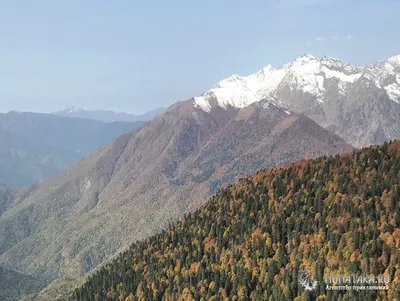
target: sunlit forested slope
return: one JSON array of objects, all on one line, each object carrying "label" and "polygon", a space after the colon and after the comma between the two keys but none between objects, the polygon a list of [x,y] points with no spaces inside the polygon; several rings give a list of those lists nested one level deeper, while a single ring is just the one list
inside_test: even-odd
[{"label": "sunlit forested slope", "polygon": [[[70,300],[292,300],[400,300],[400,205],[400,140],[380,147],[373,147],[344,155],[294,163],[283,168],[274,168],[261,171],[221,190],[204,206],[161,233],[131,246],[129,250],[91,276],[86,283],[71,293]],[[375,275],[382,274],[390,277],[390,290],[342,291],[327,291],[324,276],[339,274]],[[309,271],[319,282],[314,290],[306,291],[298,282],[298,272],[302,269]]]}]

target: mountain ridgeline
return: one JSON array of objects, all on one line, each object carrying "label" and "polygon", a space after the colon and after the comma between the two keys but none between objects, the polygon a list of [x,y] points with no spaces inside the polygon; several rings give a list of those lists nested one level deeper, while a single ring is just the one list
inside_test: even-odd
[{"label": "mountain ridgeline", "polygon": [[274,100],[296,113],[305,115],[313,120],[323,127],[329,129],[357,148],[378,144],[399,138],[400,128],[400,56],[395,56],[368,66],[359,66],[326,56],[319,58],[308,55],[304,55],[281,67],[274,68],[270,65],[255,73],[244,77],[234,75],[217,83],[212,88],[195,99],[196,105],[206,111],[217,106],[225,107],[230,106],[241,108],[263,99]]},{"label": "mountain ridgeline", "polygon": [[[89,301],[94,300],[123,300],[127,301],[172,300],[340,300],[400,300],[400,140],[345,154],[292,163],[282,168],[272,168],[260,171],[220,190],[202,207],[160,233],[140,242],[135,243],[126,251],[94,273],[65,300]],[[339,274],[375,275],[382,274],[390,278],[389,290],[342,291],[325,289],[324,276]],[[299,273],[303,269],[309,271],[318,282],[314,290],[307,291],[297,282]]]},{"label": "mountain ridgeline", "polygon": [[141,115],[136,115],[125,113],[117,113],[113,111],[107,110],[89,110],[82,108],[69,107],[63,110],[57,112],[51,113],[54,115],[67,117],[88,119],[93,120],[109,123],[116,122],[145,122],[151,120],[162,113],[166,108],[160,108],[149,111]]},{"label": "mountain ridgeline", "polygon": [[199,207],[215,190],[262,168],[286,164],[304,158],[351,151],[351,147],[342,139],[324,129],[305,116],[293,114],[269,103],[257,103],[240,110],[217,108],[210,113],[193,107],[193,100],[175,104],[161,116],[144,125],[136,131],[121,136],[94,152],[71,167],[38,186],[24,196],[6,199],[6,209],[0,216],[0,265],[47,281],[59,278],[78,278],[109,258],[128,243],[145,238],[167,227],[170,222]]},{"label": "mountain ridgeline", "polygon": [[105,123],[98,121],[73,118],[68,118],[46,114],[22,112],[10,112],[5,114],[0,113],[0,187],[15,187],[40,183],[88,155],[99,147],[122,134],[135,130],[143,122],[121,122]]}]

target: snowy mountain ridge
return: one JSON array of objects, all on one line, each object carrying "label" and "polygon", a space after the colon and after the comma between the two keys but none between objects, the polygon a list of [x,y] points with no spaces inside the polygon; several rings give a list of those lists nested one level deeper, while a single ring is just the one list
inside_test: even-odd
[{"label": "snowy mountain ridge", "polygon": [[83,112],[85,112],[89,110],[87,109],[82,107],[78,107],[70,106],[60,112],[70,113]]},{"label": "snowy mountain ridge", "polygon": [[336,85],[339,95],[345,96],[350,86],[363,78],[369,80],[379,88],[384,89],[391,100],[396,102],[400,102],[400,55],[387,59],[389,60],[379,62],[371,66],[360,66],[349,64],[338,59],[327,56],[317,58],[311,55],[304,55],[291,62],[281,67],[275,68],[269,65],[257,72],[248,76],[233,75],[221,81],[200,96],[194,98],[195,106],[200,108],[208,113],[213,106],[243,108],[253,103],[269,97],[277,99],[281,98],[280,92],[284,87],[288,88],[292,91],[296,90],[310,95],[319,103],[323,103],[327,89],[333,81]]},{"label": "snowy mountain ridge", "polygon": [[92,110],[85,108],[71,106],[63,110],[56,112],[51,113],[55,115],[66,117],[80,118],[87,119],[95,120],[108,123],[117,122],[134,122],[139,121],[141,122],[150,120],[162,113],[164,110],[164,108],[160,108],[152,110],[140,115],[136,115],[128,113],[120,112],[115,112],[111,110],[99,109]]}]

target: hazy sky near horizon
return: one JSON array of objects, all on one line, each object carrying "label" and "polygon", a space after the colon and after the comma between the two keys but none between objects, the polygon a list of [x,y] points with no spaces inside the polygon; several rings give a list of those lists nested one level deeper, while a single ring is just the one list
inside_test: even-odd
[{"label": "hazy sky near horizon", "polygon": [[43,112],[50,112],[72,106],[140,113],[198,95],[207,90],[218,81],[232,74],[248,75],[269,64],[280,66],[305,53],[317,56],[328,55],[359,64],[367,64],[400,54],[400,0],[261,0],[146,1],[121,0],[49,1],[40,0],[27,2],[0,0],[0,112],[13,110]]}]

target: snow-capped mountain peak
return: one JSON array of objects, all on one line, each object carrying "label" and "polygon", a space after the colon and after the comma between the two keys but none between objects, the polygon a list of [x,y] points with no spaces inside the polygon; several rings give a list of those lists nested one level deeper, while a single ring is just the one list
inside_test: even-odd
[{"label": "snow-capped mountain peak", "polygon": [[70,106],[63,110],[63,112],[68,113],[84,112],[88,110],[86,108],[78,107]]},{"label": "snow-capped mountain peak", "polygon": [[257,72],[251,75],[243,77],[237,75],[233,75],[221,81],[215,85],[208,91],[199,97],[195,97],[195,106],[200,108],[207,112],[211,110],[212,106],[211,101],[216,99],[217,103],[216,105],[225,108],[231,106],[237,108],[242,108],[262,99],[273,91],[282,79],[286,73],[286,68],[273,69],[269,64],[268,66]]},{"label": "snow-capped mountain peak", "polygon": [[362,77],[365,72],[364,67],[355,66],[341,61],[333,57],[325,56],[320,59],[308,54],[299,57],[292,62],[281,67],[275,68],[269,65],[251,75],[242,77],[235,74],[221,81],[215,85],[208,91],[199,97],[195,97],[195,106],[199,107],[205,111],[210,111],[213,106],[242,108],[260,100],[271,97],[277,97],[278,91],[285,87],[290,89],[290,91],[300,91],[308,94],[315,98],[318,102],[324,102],[325,85],[328,80],[332,80],[337,81],[338,90],[340,94],[345,94],[348,85],[353,83]]},{"label": "snow-capped mountain peak", "polygon": [[200,96],[194,98],[194,106],[208,112],[215,107],[227,108],[229,106],[240,109],[255,103],[265,109],[274,110],[278,109],[282,112],[306,115],[322,126],[331,129],[342,136],[356,147],[360,147],[398,137],[400,130],[400,66],[400,55],[389,58],[368,66],[361,66],[348,63],[336,58],[325,56],[319,58],[305,54],[280,67],[267,66],[253,74],[246,76],[234,75],[218,83]]},{"label": "snow-capped mountain peak", "polygon": [[311,60],[315,60],[316,58],[316,57],[310,54],[304,54],[302,55],[297,58],[296,57],[296,61],[301,61],[306,62]]},{"label": "snow-capped mountain peak", "polygon": [[396,55],[398,56],[394,56],[388,59],[388,62],[391,64],[395,67],[400,67],[400,55]]}]

